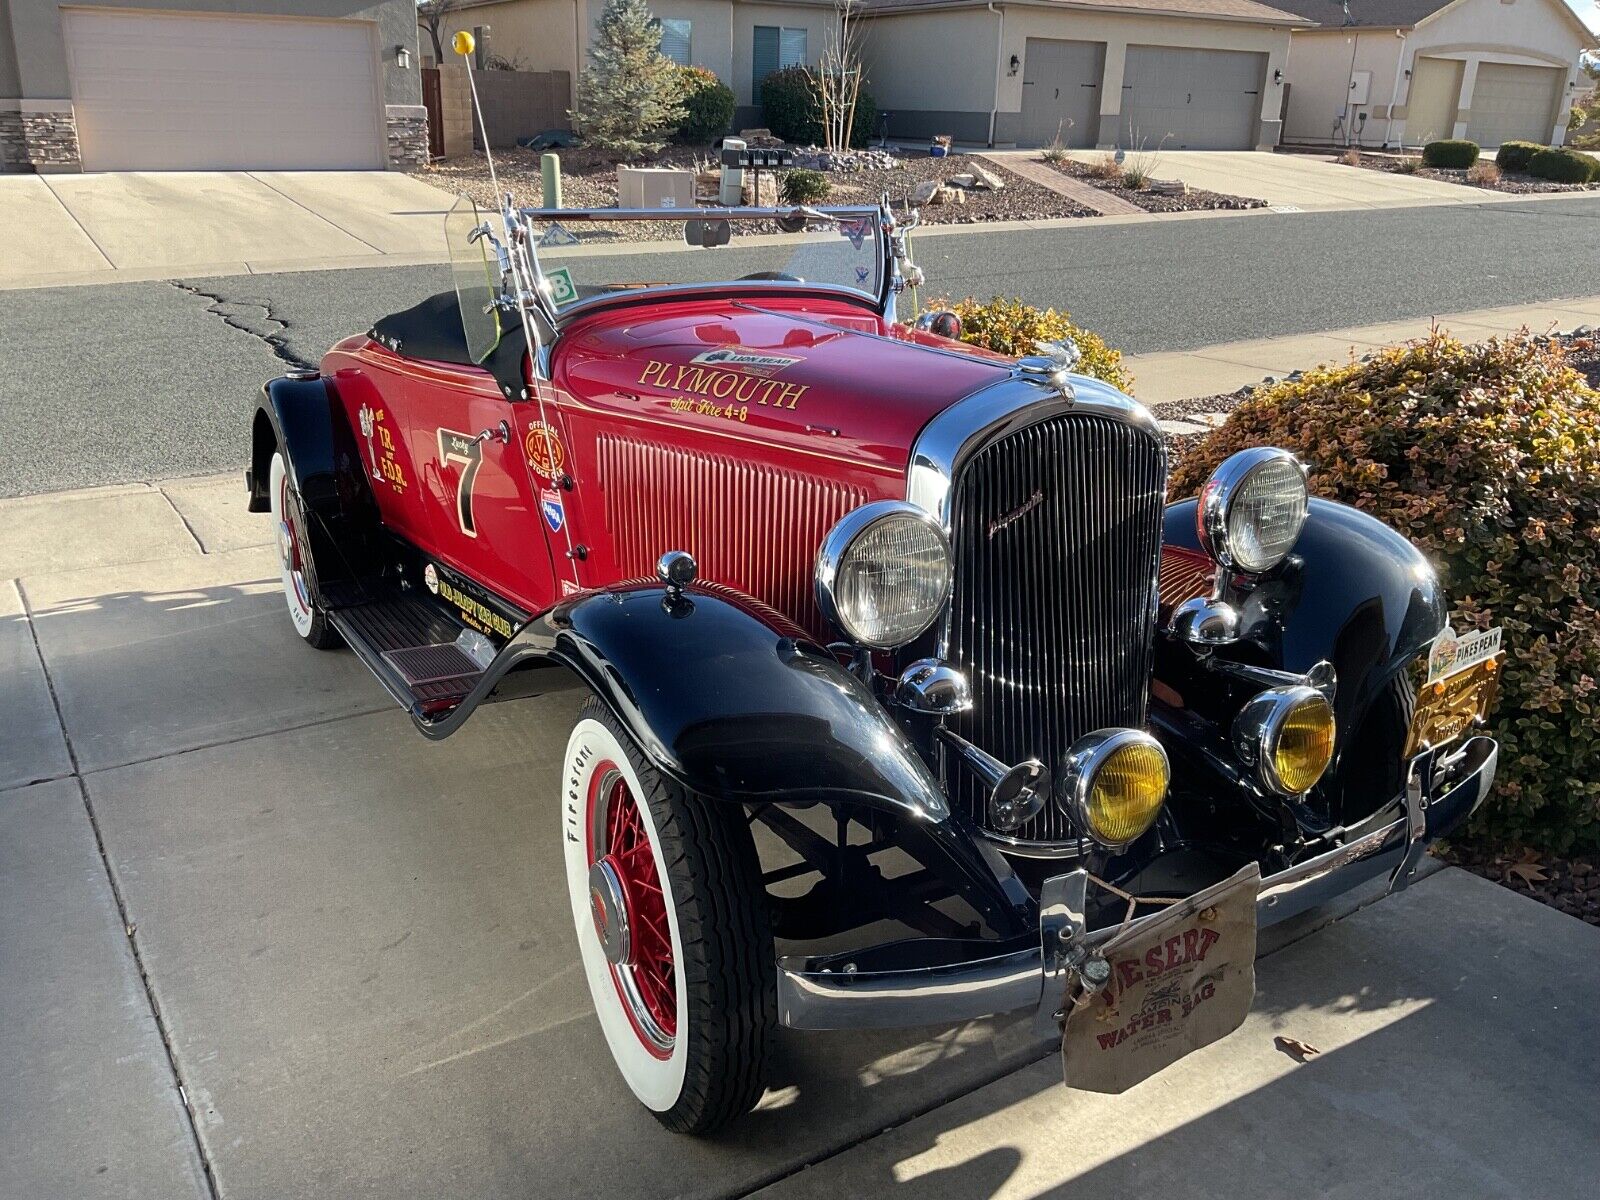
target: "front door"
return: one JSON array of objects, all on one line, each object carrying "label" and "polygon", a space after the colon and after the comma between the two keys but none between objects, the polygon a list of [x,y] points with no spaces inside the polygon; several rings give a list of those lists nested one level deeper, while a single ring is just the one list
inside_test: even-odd
[{"label": "front door", "polygon": [[410,454],[417,468],[420,499],[425,509],[429,544],[423,547],[443,563],[532,614],[550,607],[559,594],[552,565],[551,535],[561,530],[560,508],[547,512],[542,493],[553,489],[535,488],[525,448],[529,423],[538,421],[533,403],[505,401],[491,375],[477,368],[413,363],[417,374],[407,377],[401,419]]}]

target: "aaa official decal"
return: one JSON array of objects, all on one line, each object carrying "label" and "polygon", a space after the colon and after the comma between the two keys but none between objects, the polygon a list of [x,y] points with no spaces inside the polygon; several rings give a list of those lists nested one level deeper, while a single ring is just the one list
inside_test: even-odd
[{"label": "aaa official decal", "polygon": [[[723,407],[736,410],[741,407],[758,406],[784,410],[794,410],[810,385],[788,383],[745,368],[733,369],[695,363],[677,365],[651,359],[646,364],[638,380],[638,384],[680,394],[680,398],[696,398],[708,400]],[[707,353],[733,352],[735,347]]]},{"label": "aaa official decal", "polygon": [[552,532],[560,532],[564,525],[564,509],[560,492],[546,489],[541,493],[540,510],[545,522]]},{"label": "aaa official decal", "polygon": [[395,441],[386,421],[387,414],[384,408],[376,408],[363,404],[358,412],[358,425],[366,442],[373,480],[387,482],[394,491],[403,493],[407,486],[407,479],[403,469],[396,459]]},{"label": "aaa official decal", "polygon": [[728,345],[700,353],[691,359],[691,364],[737,369],[747,374],[763,377],[770,377],[803,360],[794,357],[772,354],[735,345]]},{"label": "aaa official decal", "polygon": [[524,448],[528,463],[536,474],[552,481],[559,479],[564,467],[566,453],[559,435],[553,427],[544,422],[534,422],[528,427],[524,439]]}]

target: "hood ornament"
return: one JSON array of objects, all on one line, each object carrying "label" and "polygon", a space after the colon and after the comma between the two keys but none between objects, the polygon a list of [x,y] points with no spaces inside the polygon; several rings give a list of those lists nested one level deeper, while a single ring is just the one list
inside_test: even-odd
[{"label": "hood ornament", "polygon": [[1035,341],[1035,349],[1040,353],[1019,358],[1016,368],[1018,376],[1031,379],[1049,387],[1071,403],[1076,398],[1071,382],[1071,376],[1082,356],[1081,350],[1071,338],[1058,341]]}]

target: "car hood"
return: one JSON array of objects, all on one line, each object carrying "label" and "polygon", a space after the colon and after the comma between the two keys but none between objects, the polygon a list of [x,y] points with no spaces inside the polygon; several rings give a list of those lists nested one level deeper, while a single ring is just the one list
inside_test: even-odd
[{"label": "car hood", "polygon": [[834,300],[761,297],[750,300],[624,306],[584,317],[561,335],[553,367],[556,384],[580,406],[690,427],[737,427],[743,436],[802,449],[821,446],[862,463],[904,471],[914,438],[933,416],[962,398],[1008,376],[1010,360],[899,327],[887,327],[870,311]]}]

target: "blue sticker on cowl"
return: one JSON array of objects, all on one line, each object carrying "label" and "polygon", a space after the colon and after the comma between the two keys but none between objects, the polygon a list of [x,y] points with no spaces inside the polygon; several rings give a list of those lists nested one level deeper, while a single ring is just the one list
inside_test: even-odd
[{"label": "blue sticker on cowl", "polygon": [[547,490],[542,493],[541,500],[541,511],[546,522],[552,532],[560,532],[564,524],[564,509],[559,493]]}]

